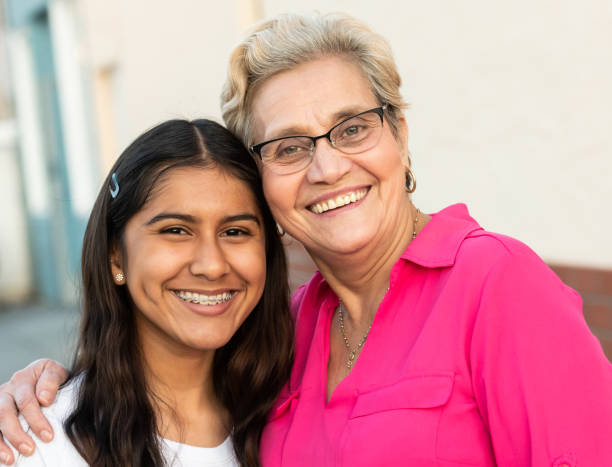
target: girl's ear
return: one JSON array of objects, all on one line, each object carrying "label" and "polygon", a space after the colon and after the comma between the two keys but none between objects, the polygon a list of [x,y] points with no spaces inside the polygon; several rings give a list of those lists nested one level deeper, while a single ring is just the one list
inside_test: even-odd
[{"label": "girl's ear", "polygon": [[126,281],[125,271],[124,271],[122,258],[117,248],[113,248],[113,249],[109,257],[110,264],[114,282],[118,285],[124,285]]}]

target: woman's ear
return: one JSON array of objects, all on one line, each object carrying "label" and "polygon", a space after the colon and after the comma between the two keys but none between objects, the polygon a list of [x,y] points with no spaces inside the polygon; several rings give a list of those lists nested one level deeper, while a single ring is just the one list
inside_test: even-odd
[{"label": "woman's ear", "polygon": [[410,155],[408,147],[408,142],[409,130],[404,116],[400,116],[398,120],[397,127],[397,134],[398,142],[400,147],[402,162],[405,167],[411,167]]},{"label": "woman's ear", "polygon": [[119,252],[117,248],[113,248],[113,249],[109,257],[110,264],[114,282],[118,285],[124,285],[126,282],[126,278],[125,271],[123,267],[123,263],[122,256]]}]

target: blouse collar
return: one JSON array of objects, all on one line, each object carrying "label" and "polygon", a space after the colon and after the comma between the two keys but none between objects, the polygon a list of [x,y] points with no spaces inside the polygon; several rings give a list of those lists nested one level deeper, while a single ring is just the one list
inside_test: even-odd
[{"label": "blouse collar", "polygon": [[433,215],[430,221],[408,246],[400,258],[412,262],[421,266],[429,268],[448,267],[453,265],[458,251],[463,240],[471,233],[477,230],[482,230],[478,223],[471,217],[465,204],[454,204]]}]

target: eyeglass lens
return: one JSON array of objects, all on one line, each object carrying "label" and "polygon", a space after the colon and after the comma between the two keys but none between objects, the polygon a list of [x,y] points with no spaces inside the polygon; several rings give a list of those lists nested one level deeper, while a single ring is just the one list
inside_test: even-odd
[{"label": "eyeglass lens", "polygon": [[[374,110],[348,119],[332,129],[329,138],[333,146],[340,151],[351,154],[365,151],[376,145],[381,135],[382,123],[381,118]],[[307,165],[310,161],[315,149],[314,140],[308,137],[289,137],[268,143],[261,148],[261,155],[264,163],[277,171],[286,173],[299,170]]]}]

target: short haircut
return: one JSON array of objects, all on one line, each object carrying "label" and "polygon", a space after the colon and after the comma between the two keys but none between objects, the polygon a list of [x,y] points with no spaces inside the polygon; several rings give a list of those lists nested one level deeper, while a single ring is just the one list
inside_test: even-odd
[{"label": "short haircut", "polygon": [[283,14],[259,24],[231,53],[227,80],[224,86],[221,98],[221,107],[223,118],[229,130],[242,140],[248,148],[254,143],[252,131],[252,103],[257,87],[273,75],[290,70],[301,64],[326,56],[341,56],[355,63],[368,81],[373,94],[380,104],[389,103],[386,116],[394,135],[398,139],[398,125],[403,109],[407,107],[400,93],[401,80],[388,41],[357,20],[346,14],[322,14],[314,13],[305,15],[295,14]]}]

